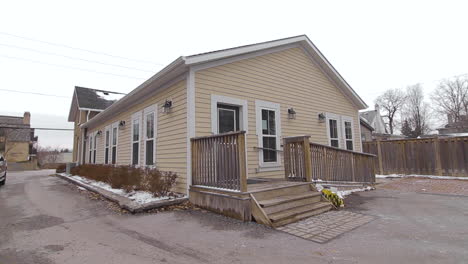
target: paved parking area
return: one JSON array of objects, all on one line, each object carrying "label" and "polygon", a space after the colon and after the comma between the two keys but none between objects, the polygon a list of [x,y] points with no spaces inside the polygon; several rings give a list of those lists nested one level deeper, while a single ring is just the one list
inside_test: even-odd
[{"label": "paved parking area", "polygon": [[361,226],[375,219],[375,217],[358,213],[354,213],[343,209],[338,211],[330,211],[316,216],[310,217],[301,221],[283,226],[276,229],[308,240],[320,243],[325,243],[345,233]]},{"label": "paved parking area", "polygon": [[6,186],[0,187],[0,263],[29,264],[59,264],[177,263],[347,263],[467,263],[468,257],[468,196],[418,193],[379,188],[374,191],[352,194],[346,200],[345,212],[375,217],[371,222],[346,232],[325,243],[317,243],[254,223],[245,223],[200,210],[185,210],[133,215],[119,212],[107,202],[88,195],[63,180],[48,176],[52,171],[10,172]]}]

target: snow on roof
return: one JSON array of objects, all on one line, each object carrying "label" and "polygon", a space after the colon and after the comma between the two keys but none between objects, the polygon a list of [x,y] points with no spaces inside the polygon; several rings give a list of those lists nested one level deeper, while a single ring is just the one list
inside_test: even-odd
[{"label": "snow on roof", "polygon": [[115,93],[111,93],[111,92],[95,90],[97,96],[105,100],[110,101],[115,101],[121,99],[126,94]]}]

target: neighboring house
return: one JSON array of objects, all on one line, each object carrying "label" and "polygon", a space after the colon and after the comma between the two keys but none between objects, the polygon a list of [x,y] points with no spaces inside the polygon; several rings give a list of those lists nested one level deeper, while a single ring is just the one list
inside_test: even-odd
[{"label": "neighboring house", "polygon": [[374,110],[360,112],[360,117],[364,119],[374,130],[374,133],[381,134],[388,134],[386,127],[386,125],[381,115],[380,114],[380,108],[378,104],[376,104]]},{"label": "neighboring house", "polygon": [[373,140],[372,136],[374,129],[368,122],[366,119],[361,116],[360,119],[361,138],[361,139],[363,142],[367,141],[371,141]]},{"label": "neighboring house", "polygon": [[30,127],[31,114],[26,111],[22,117],[12,116],[0,116],[0,153],[3,153],[9,163],[29,161],[35,154],[35,144],[38,138],[34,136],[34,129]]},{"label": "neighboring house", "polygon": [[448,122],[444,127],[440,128],[437,129],[439,134],[440,135],[461,136],[467,136],[468,134],[468,115],[461,115],[458,121],[454,121],[454,118],[450,115],[448,115]]},{"label": "neighboring house", "polygon": [[72,161],[76,162],[80,161],[80,157],[78,157],[78,153],[84,153],[81,149],[83,145],[83,138],[81,135],[80,125],[86,123],[90,119],[111,105],[116,101],[124,96],[126,94],[95,89],[76,86],[74,92],[68,119],[69,122],[74,122],[74,127],[73,150]]},{"label": "neighboring house", "polygon": [[179,176],[175,191],[187,193],[191,180],[191,138],[241,130],[246,131],[247,177],[285,177],[281,154],[283,138],[302,135],[312,135],[310,141],[361,152],[360,124],[358,111],[368,107],[307,37],[303,35],[288,38],[178,58],[124,97],[109,106],[93,105],[85,108],[79,97],[79,87],[76,87],[68,121],[75,122],[74,160],[82,164],[87,163],[155,166],[164,171],[175,171]]}]

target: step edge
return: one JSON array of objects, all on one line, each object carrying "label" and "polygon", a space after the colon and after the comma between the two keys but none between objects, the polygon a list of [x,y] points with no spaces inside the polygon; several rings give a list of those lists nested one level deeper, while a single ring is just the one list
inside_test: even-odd
[{"label": "step edge", "polygon": [[308,206],[306,205],[300,206],[292,208],[275,213],[272,214],[268,216],[271,221],[273,222],[277,222],[282,220],[285,219],[308,212],[320,209],[326,207],[332,207],[331,204],[330,204],[326,202],[319,202],[314,204],[318,205],[320,205],[311,209],[305,210],[301,212],[291,214],[280,218],[274,219],[274,214],[275,214],[286,211],[292,209],[302,207]]}]

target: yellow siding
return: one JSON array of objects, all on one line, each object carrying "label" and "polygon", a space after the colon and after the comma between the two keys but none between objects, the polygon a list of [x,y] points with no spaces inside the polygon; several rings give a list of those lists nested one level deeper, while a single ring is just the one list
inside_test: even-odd
[{"label": "yellow siding", "polygon": [[[311,135],[311,141],[316,143],[327,144],[327,138],[326,123],[318,123],[317,113],[327,112],[352,117],[354,126],[355,150],[360,151],[361,147],[359,128],[358,109],[327,77],[313,61],[299,48],[292,48],[286,50],[197,71],[195,77],[196,136],[211,135],[211,94],[233,97],[248,101],[248,130],[247,141],[248,169],[249,177],[283,177],[283,170],[264,172],[256,172],[259,166],[258,153],[253,147],[258,145],[258,139],[256,133],[255,99],[280,104],[282,136]],[[296,120],[287,119],[287,110],[292,107],[297,111]],[[278,159],[282,160],[281,154]]]},{"label": "yellow siding", "polygon": [[[178,173],[178,179],[175,191],[186,193],[186,175],[187,129],[186,118],[187,114],[186,87],[186,82],[183,80],[159,92],[142,103],[134,106],[129,110],[103,123],[100,126],[89,129],[89,134],[100,129],[103,134],[98,138],[97,159],[97,163],[104,163],[105,135],[105,127],[121,120],[125,121],[126,125],[124,129],[118,129],[117,164],[122,165],[127,165],[131,163],[131,144],[130,140],[131,134],[131,116],[135,113],[155,104],[158,104],[157,115],[156,162],[157,167],[163,171],[172,171]],[[173,101],[172,113],[161,113],[161,107],[168,98]],[[141,158],[143,158],[143,142],[141,145]]]}]

